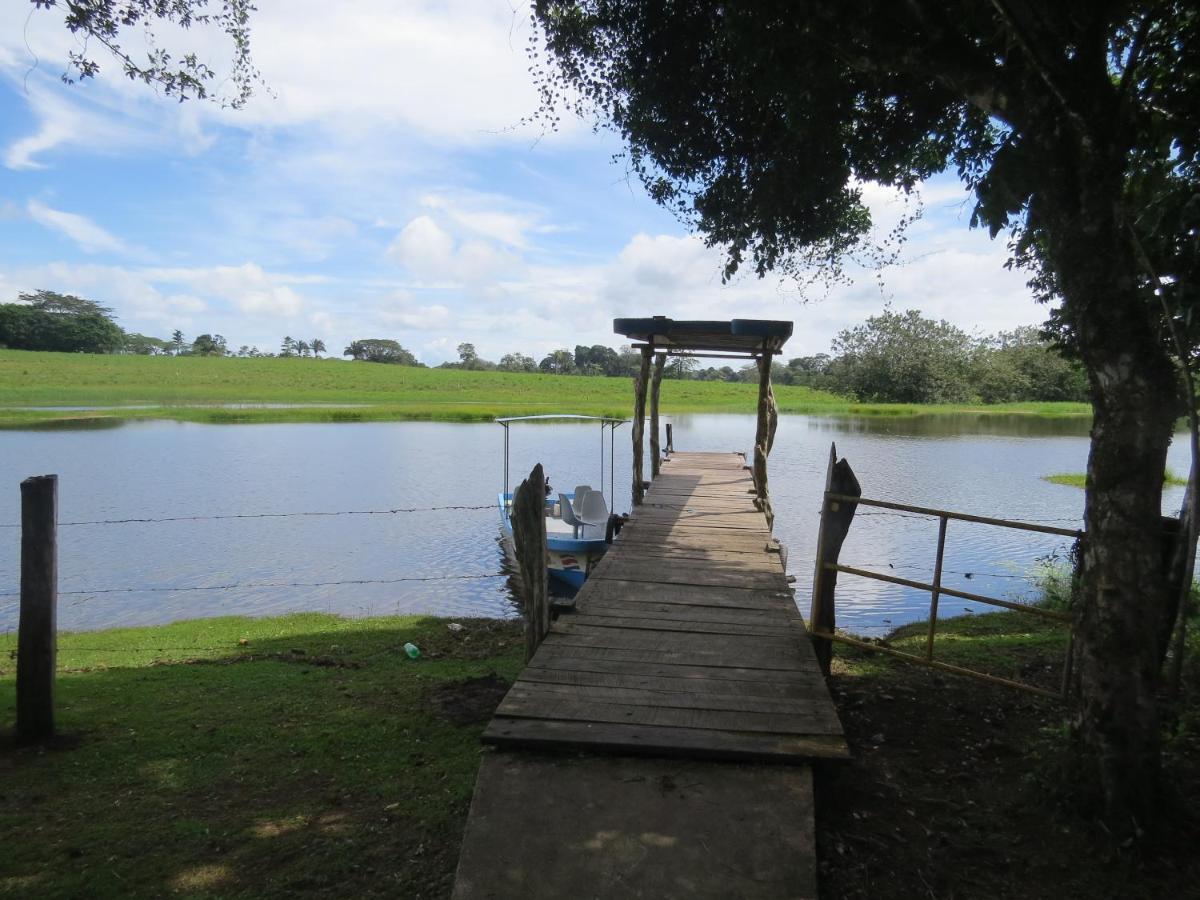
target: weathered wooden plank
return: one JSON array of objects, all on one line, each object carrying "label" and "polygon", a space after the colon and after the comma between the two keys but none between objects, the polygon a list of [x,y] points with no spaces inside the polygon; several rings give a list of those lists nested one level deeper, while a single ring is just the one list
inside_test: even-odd
[{"label": "weathered wooden plank", "polygon": [[796,625],[803,628],[803,622],[798,611],[793,608],[771,609],[711,608],[689,605],[649,602],[629,602],[590,600],[585,606],[578,607],[576,615],[634,617],[653,619],[666,619],[682,622],[726,623],[741,624],[769,623],[784,626]]},{"label": "weathered wooden plank", "polygon": [[746,548],[742,550],[714,549],[709,547],[671,547],[656,543],[643,544],[631,542],[622,547],[621,557],[636,559],[678,559],[702,561],[709,561],[719,564],[737,563],[752,570],[776,572],[783,574],[782,561],[779,553],[766,553],[761,546],[754,549]]},{"label": "weathered wooden plank", "polygon": [[[815,661],[807,662],[801,667],[790,666],[780,669],[755,668],[743,665],[729,664],[730,660],[723,660],[724,664],[705,665],[703,660],[694,659],[679,661],[643,654],[640,660],[636,651],[613,651],[590,648],[555,648],[551,645],[544,645],[525,670],[544,669],[638,676],[653,676],[674,679],[700,679],[714,681],[736,681],[775,685],[802,690],[809,683],[817,669]],[[612,653],[621,653],[620,658],[612,658]]]},{"label": "weathered wooden plank", "polygon": [[662,603],[727,608],[762,609],[796,608],[791,592],[783,589],[768,591],[716,586],[659,584],[611,579],[590,579],[577,597],[577,606],[581,609],[594,599],[616,600],[633,602],[643,600]]},{"label": "weathered wooden plank", "polygon": [[597,686],[665,691],[677,693],[696,693],[726,697],[769,697],[780,698],[820,696],[821,680],[781,682],[770,682],[702,676],[680,677],[650,674],[636,674],[623,669],[616,672],[598,672],[580,668],[545,668],[529,666],[521,674],[520,683],[534,682],[548,684]]},{"label": "weathered wooden plank", "polygon": [[758,571],[732,563],[724,564],[711,563],[702,566],[693,564],[686,560],[636,558],[615,554],[602,560],[589,578],[649,582],[659,584],[689,585],[762,589],[771,591],[787,589],[787,581],[782,569],[774,571]]},{"label": "weathered wooden plank", "polygon": [[627,539],[626,532],[641,535],[645,538],[658,537],[685,539],[689,541],[723,541],[727,539],[731,542],[744,541],[751,542],[766,541],[772,539],[770,533],[763,530],[752,531],[732,529],[725,529],[719,534],[705,525],[702,521],[694,519],[670,522],[637,519],[626,525],[622,533],[622,540]]},{"label": "weathered wooden plank", "polygon": [[653,726],[685,729],[782,734],[841,734],[841,728],[836,716],[830,711],[827,718],[813,714],[765,713],[738,711],[639,706],[590,700],[585,698],[540,696],[534,699],[518,698],[511,689],[495,711],[498,718],[522,718]]},{"label": "weathered wooden plank", "polygon": [[666,708],[721,711],[736,711],[821,717],[832,715],[825,700],[819,697],[767,697],[711,692],[675,691],[654,687],[631,688],[595,685],[547,683],[522,678],[507,693],[515,699],[525,700],[575,698],[613,704]]},{"label": "weathered wooden plank", "polygon": [[606,752],[683,756],[692,758],[774,762],[804,764],[815,758],[844,759],[849,757],[849,748],[841,735],[794,735],[735,732],[604,723],[496,718],[492,720],[481,739],[486,743],[501,746],[522,746],[534,749],[578,749]]},{"label": "weathered wooden plank", "polygon": [[763,635],[750,636],[685,632],[649,631],[630,629],[616,629],[576,624],[567,616],[552,625],[551,633],[556,635],[555,644],[561,646],[587,646],[632,649],[648,648],[669,651],[695,650],[706,653],[753,654],[756,660],[765,656],[799,657],[799,652],[793,634]]},{"label": "weathered wooden plank", "polygon": [[718,668],[722,667],[792,673],[800,671],[808,664],[804,658],[798,655],[794,658],[782,658],[775,655],[756,654],[751,658],[723,652],[716,653],[693,650],[660,650],[644,647],[614,647],[564,640],[543,644],[529,665],[544,665],[552,661],[557,664],[564,659],[589,659],[628,663],[641,663]]},{"label": "weathered wooden plank", "polygon": [[721,550],[731,552],[762,552],[774,540],[769,535],[740,533],[735,531],[717,533],[701,527],[683,525],[663,526],[635,522],[626,525],[614,546],[653,546]]},{"label": "weathered wooden plank", "polygon": [[671,510],[648,508],[639,512],[638,520],[642,523],[664,525],[684,524],[712,529],[736,529],[760,532],[765,534],[769,533],[764,516],[756,510],[750,510],[743,512],[723,512],[688,509]]},{"label": "weathered wooden plank", "polygon": [[625,616],[596,614],[590,611],[586,614],[578,613],[570,617],[570,625],[627,629],[695,633],[705,633],[746,636],[751,635],[774,636],[786,635],[793,640],[806,638],[807,634],[802,627],[785,622],[772,621],[755,623],[701,622],[667,618],[651,618],[643,616]]}]

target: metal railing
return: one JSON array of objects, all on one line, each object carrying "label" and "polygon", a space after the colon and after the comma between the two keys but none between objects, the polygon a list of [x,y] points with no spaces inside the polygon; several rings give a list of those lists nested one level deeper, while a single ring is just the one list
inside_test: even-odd
[{"label": "metal railing", "polygon": [[[954,520],[1074,538],[1083,537],[1083,531],[1045,525],[981,516],[879,500],[828,490],[824,494],[818,543],[819,549],[813,583],[813,606],[809,621],[810,635],[828,641],[835,641],[867,651],[883,653],[913,663],[1053,698],[1066,699],[1069,694],[1073,646],[1070,614],[944,586],[942,578],[948,522]],[[939,602],[942,595],[1020,612],[1065,625],[1068,631],[1061,687],[1057,691],[934,659]],[[842,540],[826,540],[827,518],[832,514],[842,515],[841,539],[859,505],[936,518],[939,526],[932,581],[925,582],[839,564],[837,558]],[[911,653],[836,632],[833,600],[836,572],[930,592],[928,630],[923,654]],[[856,490],[857,481],[850,472],[850,483]]]}]

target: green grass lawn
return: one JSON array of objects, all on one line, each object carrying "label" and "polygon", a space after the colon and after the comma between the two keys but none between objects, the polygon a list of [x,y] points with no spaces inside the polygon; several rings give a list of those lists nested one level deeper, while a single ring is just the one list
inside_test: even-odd
[{"label": "green grass lawn", "polygon": [[[16,749],[5,736],[0,754],[0,897],[261,897],[307,895],[445,896],[448,890],[479,761],[479,734],[501,691],[520,669],[523,646],[519,623],[464,619],[461,632],[434,618],[344,619],[317,613],[263,619],[222,618],[146,628],[60,635],[58,709],[62,740],[49,747]],[[10,734],[14,713],[14,666],[11,635],[0,659],[0,734]],[[423,650],[414,662],[401,649],[408,640]]]},{"label": "green grass lawn", "polygon": [[[58,420],[116,416],[122,418],[149,417],[211,422],[328,421],[372,421],[410,419],[485,420],[498,416],[561,412],[628,415],[633,400],[629,378],[574,377],[430,369],[315,359],[257,359],[115,356],[0,351],[0,407],[73,406],[122,406],[154,403],[156,408],[83,412],[0,409],[0,425],[19,426]],[[935,412],[1023,413],[1050,416],[1091,414],[1086,404],[1037,403],[990,406],[936,406],[861,404],[819,390],[782,385],[775,387],[779,410],[785,413],[907,415]],[[734,412],[753,413],[756,407],[757,385],[667,380],[662,385],[662,406],[669,413]],[[212,409],[205,404],[324,403],[323,407],[302,409]]]}]

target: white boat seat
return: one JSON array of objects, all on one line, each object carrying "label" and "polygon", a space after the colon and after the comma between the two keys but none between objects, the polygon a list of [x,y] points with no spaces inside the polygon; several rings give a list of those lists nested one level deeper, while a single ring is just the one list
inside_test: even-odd
[{"label": "white boat seat", "polygon": [[582,522],[587,525],[604,528],[607,523],[609,512],[603,494],[596,491],[591,491],[585,496],[581,514],[578,518]]},{"label": "white boat seat", "polygon": [[586,523],[576,516],[570,499],[564,492],[558,494],[562,520],[573,528],[572,537],[578,539],[581,527]]},{"label": "white boat seat", "polygon": [[583,500],[586,495],[593,490],[590,485],[583,484],[575,487],[571,504],[574,512],[577,516],[581,515],[583,507]]}]

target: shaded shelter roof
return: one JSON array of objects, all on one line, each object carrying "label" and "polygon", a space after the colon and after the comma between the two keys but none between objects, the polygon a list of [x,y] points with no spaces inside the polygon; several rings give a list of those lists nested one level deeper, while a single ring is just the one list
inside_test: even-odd
[{"label": "shaded shelter roof", "polygon": [[705,321],[699,320],[679,321],[663,316],[648,318],[614,318],[614,332],[647,344],[658,350],[673,354],[697,353],[702,354],[712,353],[756,357],[766,353],[778,353],[792,333],[794,324],[790,321],[746,319],[735,319],[727,321]]}]

